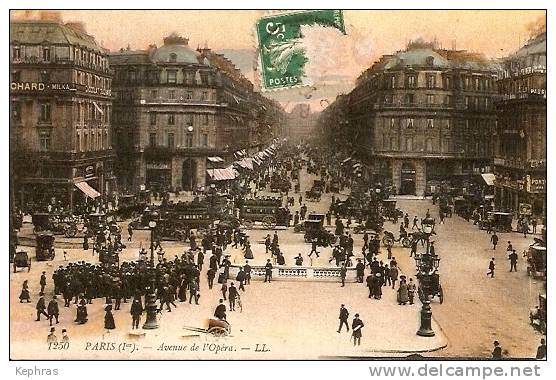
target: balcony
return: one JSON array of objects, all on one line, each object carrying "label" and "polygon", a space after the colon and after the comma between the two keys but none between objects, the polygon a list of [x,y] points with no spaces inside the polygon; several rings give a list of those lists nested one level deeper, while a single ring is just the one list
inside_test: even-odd
[{"label": "balcony", "polygon": [[528,161],[517,159],[510,159],[503,157],[495,157],[493,161],[495,166],[503,167],[512,169],[541,171],[546,170],[546,159],[540,160],[528,160]]},{"label": "balcony", "polygon": [[384,109],[419,109],[442,110],[455,110],[453,109],[462,110],[466,109],[464,104],[457,104],[431,103],[420,102],[406,103],[407,102],[400,103],[395,103],[390,103],[374,104],[373,108],[377,110]]}]

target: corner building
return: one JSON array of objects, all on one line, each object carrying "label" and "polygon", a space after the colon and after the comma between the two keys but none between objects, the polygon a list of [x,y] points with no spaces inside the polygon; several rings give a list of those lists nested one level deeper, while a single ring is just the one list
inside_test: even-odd
[{"label": "corner building", "polygon": [[11,194],[14,204],[24,208],[44,207],[52,201],[60,202],[63,207],[71,209],[90,198],[106,200],[112,195],[116,183],[113,171],[114,155],[111,142],[111,88],[112,74],[109,68],[106,50],[96,43],[95,39],[86,33],[82,25],[48,20],[24,20],[10,22],[10,114]]},{"label": "corner building", "polygon": [[267,147],[278,124],[280,106],[253,91],[253,86],[227,58],[207,48],[193,50],[188,43],[188,39],[175,34],[165,37],[163,46],[152,45],[146,50],[122,50],[109,54],[110,66],[115,71],[114,82],[114,113],[115,141],[118,153],[118,177],[122,191],[135,191],[144,186],[156,190],[168,189],[192,190],[207,184],[211,168],[218,162],[222,165],[230,165],[236,151],[243,150],[250,154]]},{"label": "corner building", "polygon": [[417,41],[409,43],[405,50],[383,56],[357,79],[355,88],[348,94],[344,120],[337,122],[338,127],[349,130],[343,133],[349,136],[357,153],[368,165],[367,178],[394,185],[398,194],[411,194],[421,196],[432,191],[431,185],[443,181],[448,181],[454,186],[464,186],[465,182],[491,170],[490,165],[493,149],[490,139],[495,127],[495,117],[494,99],[496,95],[497,66],[481,55],[460,50],[439,49],[432,43]]}]

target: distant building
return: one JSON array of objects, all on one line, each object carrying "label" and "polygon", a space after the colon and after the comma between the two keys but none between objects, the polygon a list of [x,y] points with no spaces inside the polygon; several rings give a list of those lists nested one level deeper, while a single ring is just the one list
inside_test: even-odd
[{"label": "distant building", "polygon": [[334,114],[324,113],[321,120],[328,124],[319,126],[332,135],[341,136],[347,140],[338,143],[350,146],[367,165],[367,177],[376,181],[393,184],[399,194],[415,194],[421,196],[431,191],[430,185],[442,181],[448,181],[455,185],[460,185],[465,181],[491,170],[492,146],[490,137],[495,129],[495,118],[494,99],[497,94],[495,86],[497,67],[481,55],[459,50],[437,49],[434,44],[421,41],[410,42],[406,50],[383,56],[358,78],[354,89],[346,97],[341,97],[342,107],[334,107]]},{"label": "distant building", "polygon": [[62,206],[71,208],[87,199],[110,196],[115,188],[115,178],[113,174],[113,154],[111,138],[111,88],[112,74],[108,66],[107,52],[78,24],[63,23],[56,20],[21,20],[10,22],[10,135],[12,196],[15,204],[23,207],[37,205],[45,206],[52,201],[61,202]]},{"label": "distant building", "polygon": [[253,86],[227,58],[207,48],[195,50],[189,46],[187,38],[172,34],[164,39],[164,46],[157,47],[153,45],[146,50],[122,50],[109,54],[110,64],[115,72],[114,83],[114,117],[115,139],[118,155],[118,177],[122,190],[134,191],[143,186],[153,189],[176,189],[191,190],[205,185],[210,178],[210,168],[232,164],[236,151],[245,150],[249,153],[256,152],[270,145],[282,111],[278,104],[263,97],[253,90]]},{"label": "distant building", "polygon": [[291,141],[307,141],[313,138],[316,126],[317,125],[318,113],[312,113],[311,108],[309,104],[297,104],[287,115],[287,135]]},{"label": "distant building", "polygon": [[496,195],[496,203],[499,208],[518,211],[520,203],[531,204],[534,216],[546,216],[546,146],[547,142],[546,98],[547,84],[546,67],[546,33],[542,33],[529,41],[521,48],[503,61],[503,71],[498,82],[500,100],[496,104],[498,123],[494,137],[496,146],[494,160]]}]

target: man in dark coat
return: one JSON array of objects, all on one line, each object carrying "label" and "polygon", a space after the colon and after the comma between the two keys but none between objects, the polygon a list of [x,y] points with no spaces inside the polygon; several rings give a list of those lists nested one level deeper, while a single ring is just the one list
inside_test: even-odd
[{"label": "man in dark coat", "polygon": [[40,294],[44,294],[44,292],[46,284],[46,277],[45,273],[47,273],[43,271],[40,278],[40,288],[41,286]]},{"label": "man in dark coat", "polygon": [[347,269],[346,264],[345,262],[344,265],[342,265],[340,269],[341,287],[344,287],[345,285],[345,281],[347,273]]},{"label": "man in dark coat", "polygon": [[223,299],[219,299],[219,304],[216,308],[214,314],[215,317],[221,320],[226,320],[226,307]]},{"label": "man in dark coat", "polygon": [[495,258],[493,257],[490,262],[489,265],[489,273],[488,271],[487,276],[490,275],[492,279],[494,277],[495,263]]},{"label": "man in dark coat", "polygon": [[364,273],[365,266],[362,262],[361,259],[357,259],[357,263],[355,268],[356,270],[357,282],[362,283],[363,283]]},{"label": "man in dark coat", "polygon": [[216,272],[213,268],[209,268],[207,272],[207,277],[209,289],[212,289],[214,280],[216,273]]},{"label": "man in dark coat", "polygon": [[362,334],[362,329],[364,326],[364,324],[360,318],[359,320],[359,314],[355,314],[354,321],[353,319],[352,326],[352,334],[354,341],[354,346],[356,345],[360,345]]},{"label": "man in dark coat", "polygon": [[202,251],[200,251],[198,252],[197,263],[198,267],[200,271],[202,271],[202,267],[204,262],[204,255]]},{"label": "man in dark coat", "polygon": [[547,348],[545,339],[543,337],[540,342],[541,343],[537,350],[536,358],[537,360],[541,360],[546,359],[547,352]]},{"label": "man in dark coat", "polygon": [[243,268],[244,268],[245,276],[245,280],[246,284],[250,284],[251,274],[251,266],[250,266],[248,261],[246,261],[246,263]]},{"label": "man in dark coat", "polygon": [[272,275],[272,271],[273,267],[270,261],[270,259],[267,259],[267,262],[265,266],[265,278],[264,282],[271,282]]},{"label": "man in dark coat", "polygon": [[496,250],[496,246],[497,246],[499,238],[498,237],[496,234],[496,231],[494,231],[492,235],[490,240],[493,245],[493,250]]},{"label": "man in dark coat", "polygon": [[510,264],[510,272],[514,271],[514,269],[517,273],[517,266],[518,256],[515,250],[512,250],[512,252],[509,256]]},{"label": "man in dark coat", "polygon": [[239,281],[239,290],[241,290],[245,291],[244,283],[245,281],[245,273],[243,268],[241,267],[240,266],[239,271],[236,277],[236,281]]},{"label": "man in dark coat", "polygon": [[235,311],[235,307],[236,299],[237,297],[238,299],[239,295],[238,291],[233,282],[232,282],[228,290],[229,303],[230,307],[230,311]]},{"label": "man in dark coat", "polygon": [[343,326],[345,324],[347,330],[349,333],[349,327],[348,322],[349,312],[345,306],[346,305],[342,304],[340,310],[339,316],[340,324],[338,329],[337,332],[340,333]]},{"label": "man in dark coat", "polygon": [[50,302],[49,302],[47,310],[49,318],[50,326],[52,326],[52,321],[54,317],[56,320],[56,324],[60,323],[59,322],[59,307],[56,299],[56,295],[55,294]]},{"label": "man in dark coat", "polygon": [[318,240],[315,236],[311,241],[311,250],[308,256],[311,257],[311,256],[314,252],[318,258],[319,257],[319,253],[317,250]]},{"label": "man in dark coat", "polygon": [[492,352],[492,359],[497,360],[501,360],[502,358],[502,349],[498,341],[494,341],[494,348]]},{"label": "man in dark coat", "polygon": [[45,315],[49,320],[49,316],[46,312],[46,306],[44,296],[40,296],[36,306],[36,314],[37,316],[36,321],[40,321],[40,314]]}]

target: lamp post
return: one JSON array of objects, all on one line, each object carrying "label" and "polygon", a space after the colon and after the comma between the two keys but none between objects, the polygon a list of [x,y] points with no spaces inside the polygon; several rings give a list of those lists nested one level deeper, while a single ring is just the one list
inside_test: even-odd
[{"label": "lamp post", "polygon": [[[156,298],[155,289],[156,283],[155,285],[156,275],[154,265],[154,234],[157,223],[154,219],[149,222],[149,227],[151,232],[150,259],[150,263],[149,270],[151,279],[150,288],[150,292],[146,296],[145,304],[145,308],[147,313],[147,318],[143,326],[143,329],[158,329],[157,315]],[[158,216],[157,212],[152,212],[151,217]]]}]

